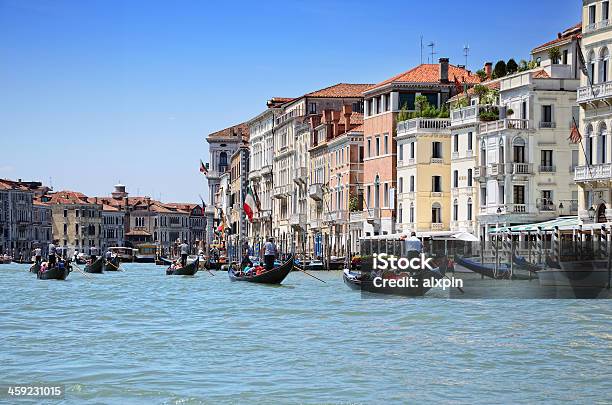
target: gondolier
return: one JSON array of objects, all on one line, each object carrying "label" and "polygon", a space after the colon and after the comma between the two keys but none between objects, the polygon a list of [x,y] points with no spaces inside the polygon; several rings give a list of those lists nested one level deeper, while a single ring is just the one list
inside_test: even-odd
[{"label": "gondolier", "polygon": [[54,243],[53,242],[48,245],[48,263],[49,267],[53,267],[56,263],[56,247]]},{"label": "gondolier", "polygon": [[274,243],[274,238],[270,237],[264,246],[264,262],[266,270],[270,270],[274,268],[274,264],[277,254],[277,249]]},{"label": "gondolier", "polygon": [[42,251],[40,247],[38,246],[32,251],[34,252],[35,260],[35,264],[41,264],[42,260],[41,253],[42,255]]},{"label": "gondolier", "polygon": [[97,248],[95,247],[91,247],[90,250],[90,259],[91,263],[94,263],[97,259]]},{"label": "gondolier", "polygon": [[178,241],[180,249],[181,257],[181,267],[185,267],[187,263],[187,259],[189,252],[189,247],[184,241],[182,244],[180,238]]}]

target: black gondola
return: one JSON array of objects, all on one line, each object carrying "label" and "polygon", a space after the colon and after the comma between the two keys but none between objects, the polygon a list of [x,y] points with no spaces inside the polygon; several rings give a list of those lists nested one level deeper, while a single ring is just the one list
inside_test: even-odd
[{"label": "black gondola", "polygon": [[104,257],[100,257],[96,259],[96,261],[89,265],[85,265],[84,270],[85,272],[90,273],[103,273]]},{"label": "black gondola", "polygon": [[293,269],[294,265],[294,260],[293,255],[288,257],[287,261],[279,266],[264,272],[258,275],[246,276],[241,276],[237,275],[234,269],[230,267],[228,274],[231,281],[243,281],[266,284],[280,284]]},{"label": "black gondola", "polygon": [[[405,277],[411,277],[417,280],[415,286],[396,287],[384,286],[375,286],[374,281],[370,277],[369,273],[358,273],[345,269],[343,272],[343,282],[353,290],[360,290],[363,292],[412,297],[424,296],[431,288],[432,282],[425,283],[424,280],[439,280],[444,276],[438,269],[430,270],[426,270],[409,276],[406,272],[401,275]],[[384,273],[382,279],[386,278]]]},{"label": "black gondola", "polygon": [[39,270],[37,273],[37,279],[47,280],[51,279],[60,280],[65,280],[68,276],[70,274],[71,270],[70,264],[58,263],[54,267],[43,272]]},{"label": "black gondola", "polygon": [[541,267],[527,261],[524,257],[520,256],[518,256],[514,254],[512,260],[513,258],[513,263],[519,267],[520,269],[527,270],[531,272],[536,272],[542,269],[541,268]]},{"label": "black gondola", "polygon": [[39,263],[35,263],[30,267],[29,271],[36,274],[40,270],[41,266],[41,264]]},{"label": "black gondola", "polygon": [[104,263],[103,267],[103,271],[119,271],[120,262],[119,257],[115,256],[116,257],[113,257],[109,260],[105,260]]},{"label": "black gondola", "polygon": [[516,280],[529,280],[534,278],[529,272],[521,271],[518,269],[512,269],[506,264],[500,264],[497,270],[491,265],[485,265],[473,260],[459,256],[455,256],[455,261],[456,263],[474,272],[490,278],[501,280],[515,279]]},{"label": "black gondola", "polygon": [[179,275],[192,276],[196,274],[199,268],[199,259],[196,259],[196,260],[192,262],[181,268],[173,269],[169,266],[166,271],[166,275]]}]

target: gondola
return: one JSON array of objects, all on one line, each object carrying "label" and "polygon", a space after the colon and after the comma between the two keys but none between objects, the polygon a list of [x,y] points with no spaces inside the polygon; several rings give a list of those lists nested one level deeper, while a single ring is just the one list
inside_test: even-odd
[{"label": "gondola", "polygon": [[538,266],[534,264],[527,261],[524,257],[513,254],[513,263],[522,269],[527,270],[531,272],[536,272],[542,269]]},{"label": "gondola", "polygon": [[360,273],[351,271],[348,269],[343,270],[343,280],[346,285],[353,290],[359,290],[363,292],[410,297],[417,297],[425,295],[431,288],[432,282],[425,283],[424,280],[437,280],[442,279],[443,275],[437,268],[433,270],[427,270],[410,275],[407,273],[402,273],[399,277],[390,272],[383,274],[382,278],[401,277],[410,277],[416,280],[416,285],[412,286],[399,287],[383,286],[376,286],[368,273]]},{"label": "gondola", "polygon": [[216,260],[210,258],[206,260],[205,264],[205,268],[209,270],[220,270],[221,268],[225,263],[218,259]]},{"label": "gondola", "polygon": [[163,265],[168,266],[166,265],[171,265],[175,262],[174,261],[165,257],[159,256],[156,260],[156,265]]},{"label": "gondola", "polygon": [[100,257],[96,259],[96,261],[89,265],[85,265],[84,270],[85,272],[90,273],[103,273],[104,257]]},{"label": "gondola", "polygon": [[474,272],[490,278],[501,280],[507,280],[511,279],[520,280],[529,280],[534,278],[529,272],[521,271],[518,269],[512,269],[506,264],[500,264],[496,272],[494,265],[485,265],[473,260],[465,258],[460,256],[456,256],[455,259],[456,264],[458,264]]},{"label": "gondola", "polygon": [[109,260],[105,260],[104,263],[103,267],[103,271],[119,271],[120,262],[119,257],[115,256],[116,257],[113,257]]},{"label": "gondola", "polygon": [[264,272],[258,275],[246,276],[241,276],[237,275],[234,269],[230,267],[228,271],[228,274],[231,281],[244,281],[265,284],[280,284],[293,269],[294,265],[294,259],[292,254],[283,264],[270,270]]},{"label": "gondola", "polygon": [[173,269],[169,266],[166,271],[166,275],[177,275],[192,276],[196,274],[199,268],[199,259],[196,259],[196,260],[192,262],[181,268]]},{"label": "gondola", "polygon": [[37,278],[43,280],[48,280],[52,279],[59,280],[65,280],[71,272],[71,268],[70,264],[66,263],[67,264],[61,263],[57,263],[54,267],[43,272],[39,270],[37,273]]}]

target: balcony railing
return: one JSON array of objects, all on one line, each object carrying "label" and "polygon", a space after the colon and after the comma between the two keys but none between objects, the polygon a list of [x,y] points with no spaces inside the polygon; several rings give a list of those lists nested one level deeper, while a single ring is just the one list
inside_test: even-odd
[{"label": "balcony railing", "polygon": [[302,213],[297,213],[299,214],[294,214],[290,215],[289,220],[289,224],[293,226],[301,226],[305,225],[306,221],[306,214]]},{"label": "balcony railing", "polygon": [[486,175],[487,170],[486,166],[481,166],[474,168],[474,178],[477,179],[481,179],[487,176]]},{"label": "balcony railing", "polygon": [[607,163],[605,164],[597,164],[589,166],[580,166],[576,167],[574,177],[575,182],[576,181],[608,180],[612,179],[612,163]]},{"label": "balcony railing", "polygon": [[530,129],[529,120],[523,119],[503,119],[503,120],[481,123],[480,126],[480,134],[484,134],[498,131],[509,130],[526,130]]},{"label": "balcony railing", "polygon": [[367,220],[370,223],[376,222],[380,220],[380,208],[370,208],[366,210]]},{"label": "balcony railing", "polygon": [[353,211],[349,213],[350,222],[361,222],[363,219],[363,212],[361,211]]},{"label": "balcony railing", "polygon": [[272,165],[270,164],[265,164],[267,165],[263,165],[261,169],[261,175],[264,176],[271,175],[272,173]]},{"label": "balcony railing", "polygon": [[596,100],[604,99],[612,97],[612,80],[604,83],[595,84],[592,86],[587,86],[578,88],[577,93],[577,103],[584,103]]},{"label": "balcony railing", "polygon": [[544,198],[540,198],[536,200],[536,208],[541,212],[553,212],[557,210],[556,205],[551,199]]},{"label": "balcony railing", "polygon": [[431,230],[434,231],[440,231],[444,230],[445,226],[444,223],[432,223],[431,226]]},{"label": "balcony railing", "polygon": [[507,207],[506,211],[508,212],[517,213],[526,213],[527,211],[527,205],[525,204],[508,204]]},{"label": "balcony railing", "polygon": [[554,122],[540,122],[539,124],[539,128],[542,129],[552,129],[556,128],[556,123]]},{"label": "balcony railing", "polygon": [[315,218],[310,220],[309,225],[311,229],[320,229],[322,224],[322,223],[321,219],[317,218]]},{"label": "balcony railing", "polygon": [[531,174],[532,172],[532,164],[526,163],[509,163],[509,165],[511,169],[511,174]]},{"label": "balcony railing", "polygon": [[332,211],[330,216],[333,221],[337,224],[342,224],[347,222],[348,216],[348,211],[344,210],[339,210],[335,211]]},{"label": "balcony railing", "polygon": [[606,19],[607,20],[602,20],[598,22],[590,24],[587,25],[584,30],[584,34],[586,34],[608,27],[610,24],[610,20]]},{"label": "balcony railing", "polygon": [[278,198],[285,198],[290,194],[288,185],[281,185],[283,186],[278,186],[274,187],[274,196]]},{"label": "balcony railing", "polygon": [[306,167],[299,167],[295,169],[294,170],[294,176],[293,181],[297,183],[302,183],[306,184],[308,175]]},{"label": "balcony railing", "polygon": [[505,175],[505,168],[504,164],[492,164],[489,169],[488,174],[488,175],[493,176]]},{"label": "balcony railing", "polygon": [[556,171],[556,169],[554,165],[540,165],[539,168],[539,172],[542,173],[552,173]]},{"label": "balcony railing", "polygon": [[444,159],[440,157],[432,157],[430,161],[431,164],[442,164],[444,163]]},{"label": "balcony railing", "polygon": [[420,133],[427,133],[446,132],[450,126],[451,120],[449,119],[425,118],[417,118],[397,123],[397,135],[404,135]]},{"label": "balcony railing", "polygon": [[451,122],[453,126],[460,125],[471,124],[475,124],[480,122],[480,116],[481,112],[490,111],[494,108],[500,109],[500,106],[482,105],[476,105],[474,106],[470,106],[457,109],[451,111]]}]

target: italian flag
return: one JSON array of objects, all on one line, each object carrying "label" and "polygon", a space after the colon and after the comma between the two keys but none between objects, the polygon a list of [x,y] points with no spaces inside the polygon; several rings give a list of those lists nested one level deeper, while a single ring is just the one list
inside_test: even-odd
[{"label": "italian flag", "polygon": [[256,209],[255,199],[253,195],[253,193],[250,187],[249,188],[248,186],[246,195],[244,200],[243,209],[245,212],[250,222],[254,221],[253,220],[253,215]]}]

